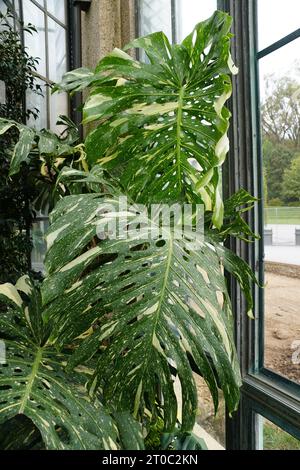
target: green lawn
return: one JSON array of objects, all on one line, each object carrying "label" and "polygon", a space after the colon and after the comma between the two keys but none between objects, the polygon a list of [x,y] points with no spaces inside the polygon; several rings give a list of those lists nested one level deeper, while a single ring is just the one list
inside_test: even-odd
[{"label": "green lawn", "polygon": [[265,224],[291,224],[300,225],[300,207],[269,207],[264,209]]},{"label": "green lawn", "polygon": [[263,439],[264,443],[263,446],[264,450],[300,450],[300,441],[295,438],[272,423],[265,421],[263,429]]}]

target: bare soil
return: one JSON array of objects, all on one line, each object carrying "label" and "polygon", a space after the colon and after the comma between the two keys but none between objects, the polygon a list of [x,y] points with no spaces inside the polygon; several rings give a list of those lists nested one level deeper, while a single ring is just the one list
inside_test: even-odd
[{"label": "bare soil", "polygon": [[195,380],[197,388],[198,394],[198,412],[197,423],[203,427],[206,431],[209,434],[218,442],[225,448],[225,404],[222,392],[219,392],[219,410],[215,416],[214,408],[210,392],[204,380],[199,376],[195,374]]},{"label": "bare soil", "polygon": [[300,355],[300,278],[278,275],[270,272],[266,272],[265,303],[265,366],[296,382],[300,383],[300,365],[299,361]]}]

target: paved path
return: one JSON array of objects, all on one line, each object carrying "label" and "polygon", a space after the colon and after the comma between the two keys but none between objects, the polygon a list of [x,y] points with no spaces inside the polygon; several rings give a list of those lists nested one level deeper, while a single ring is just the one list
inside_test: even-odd
[{"label": "paved path", "polygon": [[300,246],[265,246],[265,260],[270,261],[284,263],[289,264],[300,265]]}]

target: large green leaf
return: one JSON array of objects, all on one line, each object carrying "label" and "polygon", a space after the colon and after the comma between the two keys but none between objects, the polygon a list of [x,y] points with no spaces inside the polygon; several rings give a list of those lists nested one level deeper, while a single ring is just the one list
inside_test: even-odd
[{"label": "large green leaf", "polygon": [[130,450],[144,450],[144,440],[142,432],[142,428],[140,424],[135,420],[129,412],[114,412],[114,418],[118,426],[119,434],[122,445],[122,448]]},{"label": "large green leaf", "polygon": [[[92,88],[84,107],[84,122],[100,121],[100,125],[87,136],[86,145],[88,161],[92,164],[100,161],[111,173],[119,176],[121,182],[134,199],[139,202],[192,201],[204,202],[208,210],[213,209],[213,222],[218,227],[222,225],[223,207],[219,191],[219,171],[228,150],[227,132],[230,114],[224,105],[231,93],[231,83],[229,75],[234,70],[230,53],[230,33],[231,18],[223,12],[216,12],[211,18],[197,25],[192,33],[179,45],[171,45],[163,33],[155,33],[133,41],[128,47],[143,48],[151,63],[142,63],[134,60],[123,51],[117,49],[100,61],[95,71],[94,80],[89,76],[87,81]],[[70,76],[67,75],[62,85],[63,90],[68,88]],[[87,84],[85,76],[82,84]]]},{"label": "large green leaf", "polygon": [[44,162],[43,157],[51,155],[55,165],[55,160],[59,157],[66,157],[78,153],[78,148],[74,145],[78,139],[78,130],[77,133],[73,123],[67,118],[63,116],[60,116],[60,123],[69,126],[70,130],[67,135],[62,138],[49,130],[43,129],[40,131],[36,131],[36,130],[12,120],[0,118],[0,135],[5,133],[14,126],[19,132],[19,139],[14,147],[10,163],[10,168],[9,175],[11,176],[19,172],[21,164],[24,162],[29,163],[29,157],[33,150],[32,159],[35,163],[40,160]]},{"label": "large green leaf", "polygon": [[65,91],[73,93],[77,91],[80,91],[89,85],[91,81],[95,78],[93,72],[87,68],[83,67],[78,69],[70,71],[64,74],[63,83],[63,87],[58,84],[54,85],[52,92],[63,89]]},{"label": "large green leaf", "polygon": [[[175,374],[179,376],[183,401],[183,429],[190,430],[193,426],[197,409],[197,393],[189,360],[194,362],[209,385],[216,407],[218,402],[217,383],[222,387],[229,410],[234,410],[238,403],[240,378],[232,336],[232,325],[230,307],[223,271],[219,256],[214,246],[207,240],[199,240],[195,249],[189,248],[188,237],[177,238],[172,231],[164,228],[162,234],[147,239],[146,228],[137,233],[132,226],[133,222],[145,226],[148,215],[142,214],[137,218],[135,209],[128,209],[124,223],[124,212],[118,212],[118,201],[112,198],[108,199],[95,194],[66,197],[59,203],[51,216],[52,224],[47,237],[49,248],[46,259],[48,275],[43,284],[44,316],[55,324],[49,341],[61,346],[81,336],[81,344],[69,364],[70,368],[91,357],[101,348],[96,376],[92,387],[100,386],[107,402],[111,403],[120,410],[130,410],[137,414],[148,409],[157,414],[162,407],[166,429],[173,430],[177,417],[177,403],[174,386]],[[127,238],[107,239],[96,242],[95,235],[103,230],[109,222],[115,220],[127,227]],[[102,207],[110,207],[108,212]]]},{"label": "large green leaf", "polygon": [[10,176],[19,172],[20,166],[22,162],[26,162],[29,154],[34,143],[35,133],[32,129],[24,127],[19,128],[19,139],[16,145],[15,145],[10,165],[10,170],[9,174]]},{"label": "large green leaf", "polygon": [[6,340],[7,361],[5,367],[1,366],[2,372],[0,380],[1,397],[0,420],[4,422],[17,414],[23,414],[32,420],[39,430],[48,449],[104,449],[117,448],[116,438],[117,432],[113,425],[112,421],[103,411],[102,407],[89,403],[87,399],[87,393],[83,393],[78,387],[85,385],[77,378],[76,373],[72,374],[72,380],[63,370],[62,364],[68,360],[66,356],[60,355],[51,348],[39,348],[20,342]]},{"label": "large green leaf", "polygon": [[120,193],[120,188],[118,188],[118,185],[111,181],[104,175],[103,168],[99,165],[94,165],[92,169],[89,172],[85,171],[81,171],[71,167],[63,167],[58,176],[57,180],[56,185],[63,185],[68,188],[70,194],[80,194],[86,191],[98,192],[99,193],[116,194]]},{"label": "large green leaf", "polygon": [[11,128],[15,125],[15,121],[11,121],[3,118],[0,118],[0,135],[4,134]]},{"label": "large green leaf", "polygon": [[31,149],[34,144],[35,132],[31,129],[22,124],[20,124],[15,121],[0,118],[0,135],[5,133],[14,126],[19,130],[19,138],[14,148],[11,160],[10,167],[9,175],[11,176],[19,172],[20,166],[22,162],[26,162]]},{"label": "large green leaf", "polygon": [[[0,363],[0,425],[6,426],[9,421],[19,415],[28,417],[39,431],[47,449],[119,449],[119,437],[117,427],[112,419],[105,411],[97,399],[91,399],[85,388],[85,383],[88,379],[89,370],[74,371],[70,374],[66,373],[65,366],[69,359],[69,353],[60,353],[47,343],[47,328],[44,332],[40,316],[39,321],[37,315],[41,313],[38,292],[32,297],[33,291],[28,290],[29,284],[25,277],[16,286],[5,284],[0,286],[0,296],[14,304],[14,309],[0,315],[0,328],[1,338],[5,345],[6,358]],[[24,444],[30,440],[34,428],[26,426],[29,436],[24,435]],[[25,293],[31,299],[29,303],[23,301],[20,296]],[[6,447],[12,444],[7,442]]]}]

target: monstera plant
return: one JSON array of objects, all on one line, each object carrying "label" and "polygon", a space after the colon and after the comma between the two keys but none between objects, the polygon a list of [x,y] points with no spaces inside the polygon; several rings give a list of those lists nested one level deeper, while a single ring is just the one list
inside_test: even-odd
[{"label": "monstera plant", "polygon": [[[73,159],[57,173],[54,183],[59,199],[50,216],[44,279],[40,286],[32,286],[30,280],[22,278],[15,286],[3,284],[0,291],[14,306],[0,317],[0,328],[6,347],[6,360],[0,367],[0,420],[2,427],[19,415],[27,417],[28,435],[38,430],[47,448],[141,448],[152,426],[160,422],[163,435],[186,436],[193,431],[197,410],[197,391],[192,371],[201,375],[209,387],[216,410],[218,406],[218,389],[222,388],[229,413],[238,407],[241,380],[233,338],[232,310],[226,283],[225,270],[236,277],[247,298],[250,316],[252,304],[251,291],[255,277],[248,265],[225,247],[226,237],[233,236],[248,240],[254,236],[241,215],[253,206],[254,199],[242,189],[223,204],[221,196],[221,168],[229,147],[227,135],[230,114],[224,105],[231,93],[230,74],[236,72],[230,54],[230,16],[217,11],[211,18],[197,25],[192,33],[180,45],[171,45],[163,33],[155,33],[133,41],[127,48],[142,48],[147,56],[146,63],[135,60],[124,51],[117,49],[100,61],[95,71],[80,69],[67,73],[55,90],[72,93],[87,89],[88,96],[83,109],[84,123],[94,123],[81,148],[83,167],[78,169]],[[175,237],[174,225],[162,228],[160,218],[155,218],[156,228],[147,238],[150,207],[175,204],[204,205],[204,235],[191,244],[194,210],[190,219],[191,231]],[[50,135],[45,131],[38,133],[21,128],[19,142],[12,161],[13,172],[20,163],[36,159],[57,158],[58,146],[46,145]],[[122,227],[122,232],[111,238],[106,230],[111,223]],[[125,196],[131,205],[125,210],[120,207],[120,196]],[[2,133],[11,123],[2,121]],[[147,211],[139,210],[142,203]]]}]

